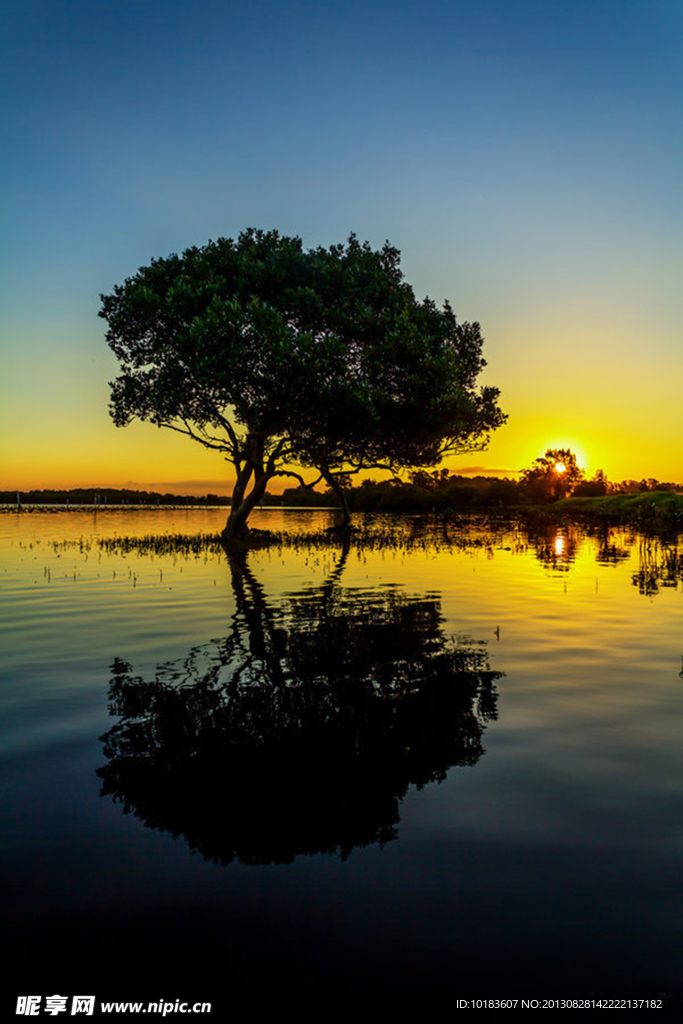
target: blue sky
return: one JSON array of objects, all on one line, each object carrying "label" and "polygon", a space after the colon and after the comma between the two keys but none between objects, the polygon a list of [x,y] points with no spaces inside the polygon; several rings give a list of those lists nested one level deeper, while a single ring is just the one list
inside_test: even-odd
[{"label": "blue sky", "polygon": [[2,258],[3,432],[8,448],[3,479],[6,486],[39,486],[46,478],[74,485],[220,480],[225,468],[189,442],[140,425],[117,431],[107,418],[107,383],[117,368],[103,341],[98,296],[154,257],[254,226],[300,235],[308,246],[342,241],[352,230],[378,247],[387,238],[402,250],[405,275],[419,294],[450,300],[461,319],[480,320],[486,340],[486,382],[498,385],[510,423],[496,435],[489,452],[459,459],[456,465],[514,469],[529,463],[548,443],[572,443],[591,471],[602,465],[610,477],[653,475],[681,480],[678,384],[683,377],[681,324],[682,4],[670,0],[539,2],[364,3],[42,2],[5,2],[1,16],[5,215]]}]

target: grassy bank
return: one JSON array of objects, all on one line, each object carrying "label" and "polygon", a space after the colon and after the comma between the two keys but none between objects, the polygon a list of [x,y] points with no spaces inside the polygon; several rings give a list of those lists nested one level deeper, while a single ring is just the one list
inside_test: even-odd
[{"label": "grassy bank", "polygon": [[616,523],[622,523],[642,527],[675,527],[683,529],[683,495],[669,491],[650,491],[644,492],[595,497],[570,497],[554,503],[548,510],[565,518],[600,520]]}]

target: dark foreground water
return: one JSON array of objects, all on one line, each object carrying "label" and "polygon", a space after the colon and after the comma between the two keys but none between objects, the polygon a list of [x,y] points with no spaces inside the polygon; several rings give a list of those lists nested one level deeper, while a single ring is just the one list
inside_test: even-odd
[{"label": "dark foreground water", "polygon": [[[10,944],[2,993],[13,1020],[18,996],[36,995],[65,997],[88,993],[102,1000],[212,1001],[214,1020],[294,1008],[299,1016],[322,1018],[335,1009],[392,1013],[404,1006],[464,1016],[464,1000],[557,1000],[663,999],[664,1010],[609,1010],[609,1019],[678,1019],[683,987],[683,649],[681,571],[678,548],[622,532],[589,536],[574,528],[538,532],[467,525],[453,532],[417,519],[406,521],[407,544],[330,550],[268,549],[230,563],[224,555],[106,551],[97,540],[116,535],[216,530],[224,511],[5,514],[0,517],[1,569],[4,933]],[[264,511],[258,524],[296,531],[328,525],[327,513]],[[607,1010],[583,1009],[577,1019],[596,1019]]]}]

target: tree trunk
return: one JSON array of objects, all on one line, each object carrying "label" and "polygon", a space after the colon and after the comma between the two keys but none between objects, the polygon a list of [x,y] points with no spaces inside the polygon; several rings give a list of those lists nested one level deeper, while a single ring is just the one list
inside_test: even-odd
[{"label": "tree trunk", "polygon": [[232,508],[220,537],[225,544],[230,545],[246,538],[248,531],[247,521],[248,513],[243,503],[236,508]]},{"label": "tree trunk", "polygon": [[351,528],[351,514],[345,492],[333,474],[328,471],[323,471],[323,477],[333,491],[340,503],[340,508],[335,516],[335,529],[347,530]]},{"label": "tree trunk", "polygon": [[[250,492],[244,496],[244,491],[246,484],[241,482],[239,476],[233,495],[233,502],[229,516],[221,536],[224,545],[229,546],[245,542],[249,531],[247,523],[248,517],[253,509],[261,500],[265,493],[268,482],[272,475],[267,472],[256,473],[254,483]],[[246,482],[251,475],[251,468]]]}]

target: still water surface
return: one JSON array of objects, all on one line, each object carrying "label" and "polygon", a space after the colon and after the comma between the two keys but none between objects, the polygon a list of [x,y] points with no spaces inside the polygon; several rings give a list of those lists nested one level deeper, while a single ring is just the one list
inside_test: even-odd
[{"label": "still water surface", "polygon": [[[106,999],[211,997],[226,1009],[237,992],[269,1005],[346,999],[390,1007],[413,1000],[441,1009],[459,998],[681,995],[683,933],[683,652],[681,566],[678,548],[619,530],[591,536],[575,527],[530,534],[519,527],[467,523],[449,531],[422,518],[404,520],[407,543],[328,549],[283,546],[255,552],[231,564],[223,553],[169,554],[102,549],[99,540],[119,535],[213,532],[222,525],[223,509],[10,514],[1,515],[2,755],[6,932],[15,948],[8,994],[94,991]],[[327,511],[263,510],[253,525],[303,532],[330,524]],[[375,515],[364,524],[380,531],[388,524]]]}]

